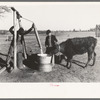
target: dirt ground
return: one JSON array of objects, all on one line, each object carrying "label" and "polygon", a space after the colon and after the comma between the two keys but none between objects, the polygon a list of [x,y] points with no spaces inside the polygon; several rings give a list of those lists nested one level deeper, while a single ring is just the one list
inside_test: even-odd
[{"label": "dirt ground", "polygon": [[[98,42],[95,51],[97,55],[96,60],[96,62],[94,66],[87,66],[86,68],[82,68],[79,64],[72,63],[72,67],[69,69],[63,66],[67,63],[63,60],[62,62],[59,66],[59,64],[55,64],[55,66],[53,67],[51,72],[41,72],[37,70],[33,70],[32,68],[26,67],[25,68],[21,70],[17,69],[12,71],[12,73],[7,73],[9,72],[5,71],[4,72],[0,74],[0,82],[100,82],[100,49],[100,38],[97,38]],[[79,37],[94,36],[95,38],[95,33],[93,32],[67,32],[59,33],[61,32],[56,32],[55,34],[59,42],[59,43],[66,40],[66,39],[75,37]],[[6,62],[5,62],[7,54],[9,47],[10,41],[5,41],[7,37],[6,35],[0,35],[0,68],[3,68],[5,66]],[[35,35],[27,35],[26,37],[25,35],[26,46],[32,48],[33,53],[39,53],[39,48],[36,40]],[[83,64],[86,63],[87,59],[87,54],[82,54],[84,55],[78,55],[74,56],[73,60],[79,61],[85,63],[81,63],[81,65],[85,65]],[[44,40],[45,42],[45,34],[41,35],[39,35],[43,46],[43,50],[45,51]]]}]

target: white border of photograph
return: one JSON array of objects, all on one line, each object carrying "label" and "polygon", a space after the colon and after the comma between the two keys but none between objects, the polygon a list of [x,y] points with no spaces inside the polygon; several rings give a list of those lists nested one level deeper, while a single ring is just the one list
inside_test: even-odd
[{"label": "white border of photograph", "polygon": [[[67,83],[68,82],[64,83],[37,83],[31,82],[33,83],[0,83],[0,98],[100,98],[100,83],[69,83],[71,82]],[[0,5],[5,5],[10,4],[8,5],[12,4],[21,5],[27,6],[27,4],[32,4],[32,2],[16,2],[18,3],[14,2],[10,3],[11,2],[0,2]],[[57,3],[56,4],[62,5],[60,4],[65,4],[65,2],[38,2],[36,3],[35,1],[34,5],[38,5],[40,3],[44,4],[45,3],[46,5],[51,3],[53,4]],[[70,2],[74,4],[74,3],[81,4],[79,3],[84,3],[88,4],[89,3],[94,4],[98,4],[98,2]],[[99,4],[100,6],[100,1]],[[100,13],[99,11],[98,13]]]}]

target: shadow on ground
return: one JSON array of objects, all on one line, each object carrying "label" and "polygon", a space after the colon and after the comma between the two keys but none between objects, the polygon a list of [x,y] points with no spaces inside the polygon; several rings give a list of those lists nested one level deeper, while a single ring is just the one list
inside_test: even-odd
[{"label": "shadow on ground", "polygon": [[33,69],[34,70],[38,70],[39,68],[38,67],[37,58],[37,54],[33,54],[29,56],[28,54],[28,58],[23,61],[23,64],[29,68]]},{"label": "shadow on ground", "polygon": [[[85,68],[86,63],[84,62],[83,62],[76,60],[72,60],[72,64],[73,63],[83,68]],[[60,63],[61,66],[66,67],[66,65]],[[89,66],[92,66],[90,63]]]},{"label": "shadow on ground", "polygon": [[[0,57],[0,68],[2,68],[6,66],[6,62],[3,58],[2,60],[2,57]],[[3,56],[7,57],[7,55],[2,53],[0,53],[0,56]]]}]

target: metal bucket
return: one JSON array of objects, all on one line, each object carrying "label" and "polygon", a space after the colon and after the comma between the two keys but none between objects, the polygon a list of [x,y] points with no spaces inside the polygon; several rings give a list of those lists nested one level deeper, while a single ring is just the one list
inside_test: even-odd
[{"label": "metal bucket", "polygon": [[39,66],[38,64],[39,70],[39,71],[44,72],[48,72],[52,71],[52,64],[40,64]]},{"label": "metal bucket", "polygon": [[46,54],[37,54],[37,59],[39,64],[50,64],[51,63],[51,59],[52,57]]},{"label": "metal bucket", "polygon": [[46,54],[37,54],[37,59],[38,63],[39,71],[45,72],[49,72],[52,71],[52,66],[51,62],[52,56],[50,56]]}]

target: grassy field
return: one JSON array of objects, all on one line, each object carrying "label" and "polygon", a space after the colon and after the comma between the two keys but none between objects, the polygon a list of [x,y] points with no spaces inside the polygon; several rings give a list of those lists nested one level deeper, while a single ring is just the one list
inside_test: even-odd
[{"label": "grassy field", "polygon": [[[53,68],[51,72],[48,73],[44,72],[39,72],[39,71],[28,68],[28,67],[22,70],[15,70],[11,73],[7,73],[7,71],[4,71],[4,72],[0,74],[0,82],[100,82],[100,60],[100,38],[96,38],[98,39],[98,42],[95,50],[97,54],[96,61],[95,65],[93,66],[89,66],[85,68],[83,68],[80,66],[76,64],[72,63],[72,67],[69,69],[63,66],[67,63],[63,60],[61,64],[61,65],[56,64]],[[82,37],[91,36],[95,37],[95,33],[93,32],[60,32],[56,32],[53,34],[55,34],[60,44],[63,40],[64,41],[69,38],[78,37]],[[10,43],[10,41],[5,41],[7,37],[6,35],[0,35],[0,51],[1,69],[4,65],[5,66],[6,55],[7,55]],[[25,36],[26,46],[31,48],[34,54],[35,53],[39,53],[39,48],[36,39],[35,35],[31,35],[33,34]],[[75,55],[73,59],[78,61],[86,63],[87,59],[87,54],[82,54],[84,55]],[[44,44],[45,40],[45,34],[40,34],[40,39],[42,43],[43,49],[44,53],[45,52],[45,48]]]}]

